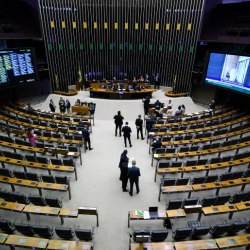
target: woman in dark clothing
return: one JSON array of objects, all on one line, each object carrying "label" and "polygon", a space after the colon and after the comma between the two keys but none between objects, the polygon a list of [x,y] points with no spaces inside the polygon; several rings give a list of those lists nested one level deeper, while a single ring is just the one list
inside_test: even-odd
[{"label": "woman in dark clothing", "polygon": [[122,182],[122,186],[123,192],[127,192],[129,190],[125,189],[127,188],[128,176],[128,166],[129,158],[127,156],[127,150],[124,150],[122,154],[121,154],[119,166],[120,170],[120,179]]}]

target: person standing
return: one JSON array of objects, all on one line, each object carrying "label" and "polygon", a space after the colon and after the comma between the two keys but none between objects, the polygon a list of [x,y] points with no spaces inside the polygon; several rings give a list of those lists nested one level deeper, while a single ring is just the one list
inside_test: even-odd
[{"label": "person standing", "polygon": [[66,106],[67,112],[69,115],[70,112],[71,104],[68,99],[67,101],[66,99]]},{"label": "person standing", "polygon": [[49,105],[51,112],[55,112],[56,108],[56,107],[52,99],[51,98]]},{"label": "person standing", "polygon": [[121,115],[121,111],[118,111],[117,115],[115,115],[113,119],[114,119],[114,122],[116,126],[115,131],[115,136],[117,136],[117,131],[119,127],[119,135],[121,138],[121,131],[123,123],[123,121],[124,117]]},{"label": "person standing", "polygon": [[137,130],[137,139],[139,139],[139,132],[141,135],[141,139],[144,140],[143,135],[143,120],[141,119],[141,115],[138,115],[138,117],[135,122],[135,123]]},{"label": "person standing", "polygon": [[130,181],[130,193],[129,191],[130,196],[133,196],[133,187],[135,183],[137,194],[140,192],[139,185],[139,177],[140,175],[141,177],[140,170],[137,166],[136,168],[136,162],[134,159],[132,162],[132,167],[128,169],[128,177]]},{"label": "person standing", "polygon": [[[87,126],[85,125],[81,132],[82,132],[82,136],[84,140],[85,144],[85,149],[93,150],[92,149],[94,148],[91,148],[90,133]],[[88,143],[88,147],[87,145]]]},{"label": "person standing", "polygon": [[156,87],[159,91],[160,85],[160,75],[158,72],[155,77],[154,87],[156,90]]},{"label": "person standing", "polygon": [[150,99],[148,96],[144,99],[144,97],[142,101],[144,104],[144,112],[146,116],[147,114],[149,109]]},{"label": "person standing", "polygon": [[127,156],[127,150],[126,151],[125,149],[121,155],[119,164],[120,172],[120,179],[122,182],[122,186],[123,192],[127,192],[128,190],[127,191],[128,174],[128,166],[129,158]]},{"label": "person standing", "polygon": [[31,128],[28,128],[26,134],[31,145],[34,146],[35,146],[36,142],[36,138],[34,132]]},{"label": "person standing", "polygon": [[61,113],[65,113],[66,107],[65,101],[64,101],[62,97],[60,97],[59,106],[59,108]]},{"label": "person standing", "polygon": [[130,145],[130,147],[132,147],[131,140],[131,135],[132,131],[130,127],[128,126],[128,122],[126,122],[122,129],[124,140],[125,147],[127,147],[127,138]]}]

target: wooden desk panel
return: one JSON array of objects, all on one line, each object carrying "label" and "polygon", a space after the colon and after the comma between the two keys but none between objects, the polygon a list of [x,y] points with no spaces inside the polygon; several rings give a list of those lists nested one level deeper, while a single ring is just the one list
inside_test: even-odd
[{"label": "wooden desk panel", "polygon": [[163,194],[168,193],[176,193],[183,192],[192,191],[192,185],[181,185],[179,186],[163,186],[161,189]]},{"label": "wooden desk panel", "polygon": [[131,243],[130,246],[131,247],[130,250],[174,250],[174,244],[171,242],[159,242],[157,243],[150,242],[146,243]]},{"label": "wooden desk panel", "polygon": [[236,208],[237,206],[238,211],[240,211],[249,210],[250,208],[250,201],[245,201],[243,202],[235,203]]},{"label": "wooden desk panel", "polygon": [[240,185],[245,184],[249,184],[249,180],[248,182],[247,178],[238,178],[240,179],[236,179],[224,181],[220,181],[220,183],[222,186],[223,187],[228,187]]},{"label": "wooden desk panel", "polygon": [[60,211],[59,216],[74,218],[77,218],[78,216],[78,209],[65,208],[61,208]]},{"label": "wooden desk panel", "polygon": [[221,188],[221,184],[217,182],[214,182],[210,183],[196,184],[192,185],[192,189],[195,191],[197,191],[208,190]]},{"label": "wooden desk panel", "polygon": [[23,212],[34,214],[42,215],[57,216],[59,215],[60,209],[60,208],[51,207],[43,206],[26,205],[24,209],[23,208]]},{"label": "wooden desk panel", "polygon": [[[144,212],[143,210],[137,210],[135,211],[130,211],[129,214],[130,221],[131,220],[150,220],[150,218],[146,219],[144,219]],[[163,219],[167,218],[166,210],[159,210],[158,213],[158,218],[156,219]],[[136,211],[141,211],[139,212],[142,214],[138,215],[140,214],[136,214]],[[149,211],[144,211],[146,212],[147,212]]]},{"label": "wooden desk panel", "polygon": [[185,172],[189,172],[200,171],[205,171],[210,169],[210,166],[208,165],[199,165],[195,166],[192,166],[184,167]]},{"label": "wooden desk panel", "polygon": [[5,244],[10,246],[13,245],[17,247],[33,248],[38,249],[46,249],[49,241],[48,239],[38,238],[34,237],[30,237],[15,235],[9,235],[6,241],[5,240]]},{"label": "wooden desk panel", "polygon": [[173,173],[185,172],[184,168],[182,167],[172,167],[168,168],[157,168],[157,172],[158,174]]},{"label": "wooden desk panel", "polygon": [[4,243],[6,240],[8,236],[8,234],[0,233],[0,244],[4,244]]},{"label": "wooden desk panel", "polygon": [[66,250],[80,250],[84,249],[88,250],[92,249],[93,243],[91,242],[73,241],[61,240],[49,240],[49,243],[47,247],[47,250],[59,250],[57,249]]},{"label": "wooden desk panel", "polygon": [[245,234],[243,235],[233,236],[229,237],[219,238],[215,240],[220,249],[229,248],[238,247],[248,245],[250,245],[250,234]]},{"label": "wooden desk panel", "polygon": [[202,211],[204,215],[221,214],[224,213],[233,212],[237,211],[237,207],[233,204],[224,204],[226,205],[212,206],[208,207],[204,207],[203,206]]},{"label": "wooden desk panel", "polygon": [[0,201],[0,209],[9,210],[11,211],[22,212],[25,206],[24,204],[15,203],[13,202],[9,202],[1,200]]},{"label": "wooden desk panel", "polygon": [[167,216],[169,218],[177,218],[186,217],[186,214],[184,210],[182,209],[174,209],[172,210],[166,210]]},{"label": "wooden desk panel", "polygon": [[215,240],[210,239],[212,240],[199,240],[191,241],[175,242],[174,245],[176,250],[203,250],[214,249],[218,249],[217,245],[215,241]]},{"label": "wooden desk panel", "polygon": [[69,190],[68,189],[68,185],[63,184],[51,183],[42,182],[38,182],[37,187],[40,188],[50,190],[65,191]]}]

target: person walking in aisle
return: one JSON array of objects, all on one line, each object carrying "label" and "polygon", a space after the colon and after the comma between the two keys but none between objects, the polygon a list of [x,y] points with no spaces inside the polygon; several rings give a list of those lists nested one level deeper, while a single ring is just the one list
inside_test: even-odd
[{"label": "person walking in aisle", "polygon": [[28,128],[26,132],[26,134],[31,145],[34,146],[36,145],[36,134],[35,136],[34,132],[32,128]]},{"label": "person walking in aisle", "polygon": [[[91,150],[94,148],[91,148],[90,133],[88,128],[89,127],[85,125],[81,132],[82,132],[82,136],[84,140],[85,145],[85,149],[87,149]],[[87,145],[88,143],[88,147]]]},{"label": "person walking in aisle", "polygon": [[135,123],[137,130],[137,139],[139,139],[139,132],[141,135],[141,139],[144,140],[143,135],[143,120],[141,119],[141,115],[138,115],[138,117],[135,122]]},{"label": "person walking in aisle", "polygon": [[130,181],[130,193],[129,191],[130,196],[133,196],[133,187],[135,183],[137,194],[140,192],[139,185],[139,177],[140,175],[141,177],[140,170],[137,166],[136,168],[136,162],[134,159],[132,162],[132,167],[128,169],[128,177]]},{"label": "person walking in aisle", "polygon": [[128,166],[129,158],[127,157],[127,153],[128,151],[126,150],[125,149],[121,155],[119,164],[120,172],[120,178],[119,178],[122,182],[122,186],[123,192],[127,192],[128,190],[127,191],[128,174]]},{"label": "person walking in aisle", "polygon": [[130,147],[132,147],[131,140],[131,135],[132,131],[130,127],[128,126],[128,122],[126,122],[122,129],[124,140],[125,147],[127,147],[127,138],[130,145]]},{"label": "person walking in aisle", "polygon": [[124,117],[121,115],[121,111],[118,111],[117,115],[114,116],[114,122],[116,126],[115,131],[115,136],[117,136],[117,131],[119,127],[119,135],[121,138],[121,131],[123,123],[123,121]]}]

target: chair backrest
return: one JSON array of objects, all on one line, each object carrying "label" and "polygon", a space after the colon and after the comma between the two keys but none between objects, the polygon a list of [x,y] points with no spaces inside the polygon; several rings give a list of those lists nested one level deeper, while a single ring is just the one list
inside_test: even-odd
[{"label": "chair backrest", "polygon": [[41,237],[47,238],[51,238],[54,234],[53,228],[52,228],[48,226],[38,225],[34,225],[33,224],[32,229],[34,233],[35,234],[40,236]]},{"label": "chair backrest", "polygon": [[234,234],[238,232],[246,229],[248,225],[248,222],[246,221],[235,221],[233,222],[232,223],[232,227],[229,231],[229,234]]},{"label": "chair backrest", "polygon": [[55,177],[52,175],[41,175],[41,177],[43,181],[43,182],[54,183],[56,182]]},{"label": "chair backrest", "polygon": [[16,178],[23,179],[27,179],[27,176],[25,172],[19,170],[15,170],[14,172],[13,170],[13,173]]},{"label": "chair backrest", "polygon": [[52,159],[50,160],[52,165],[63,165],[62,162],[62,160],[60,159]]},{"label": "chair backrest", "polygon": [[171,167],[181,167],[182,166],[182,162],[172,162],[171,165]]},{"label": "chair backrest", "polygon": [[3,190],[0,189],[0,198],[5,200],[6,201],[15,202],[12,197],[12,193],[7,191]]},{"label": "chair backrest", "polygon": [[218,180],[218,175],[210,175],[206,177],[206,183],[215,182]]},{"label": "chair backrest", "polygon": [[197,162],[196,160],[189,160],[186,162],[186,166],[196,166]]},{"label": "chair backrest", "polygon": [[207,235],[209,233],[210,227],[206,226],[202,226],[204,227],[195,227],[192,232],[192,237],[198,237]]},{"label": "chair backrest", "polygon": [[34,236],[34,233],[32,229],[31,225],[22,223],[15,223],[15,229],[22,234],[26,236]]},{"label": "chair backrest", "polygon": [[133,239],[134,241],[139,243],[146,242],[149,240],[150,235],[150,231],[146,230],[134,230],[133,233]]},{"label": "chair backrest", "polygon": [[231,230],[232,226],[232,223],[227,223],[223,224],[219,224],[214,226],[210,231],[210,233],[212,236],[216,236],[221,235],[227,233]]},{"label": "chair backrest", "polygon": [[37,160],[35,156],[31,155],[25,155],[26,160],[30,162],[37,162]]},{"label": "chair backrest", "polygon": [[179,178],[176,180],[176,184],[174,185],[187,185],[189,181],[189,177],[185,177],[183,178]]},{"label": "chair backrest", "polygon": [[159,162],[158,168],[166,168],[170,167],[170,162]]},{"label": "chair backrest", "polygon": [[206,165],[208,161],[208,159],[199,159],[197,162],[198,167],[200,165]]},{"label": "chair backrest", "polygon": [[175,185],[175,181],[177,181],[173,178],[162,178],[161,182],[162,186],[171,186]]},{"label": "chair backrest", "polygon": [[93,235],[91,230],[81,229],[75,229],[75,234],[78,239],[84,241],[91,241],[93,239]]},{"label": "chair backrest", "polygon": [[235,203],[243,201],[246,201],[250,199],[250,192],[248,191],[242,191],[244,192],[239,192],[234,194],[231,198],[230,201],[231,203]]},{"label": "chair backrest", "polygon": [[63,201],[57,198],[45,198],[46,204],[49,206],[53,207],[57,207],[61,208],[63,206],[62,202]]},{"label": "chair backrest", "polygon": [[206,178],[206,177],[201,176],[203,177],[197,177],[197,176],[193,178],[192,183],[193,184],[201,184],[205,182]]},{"label": "chair backrest", "polygon": [[56,183],[61,184],[65,184],[69,185],[70,183],[70,177],[64,176],[55,176]]},{"label": "chair backrest", "polygon": [[73,229],[68,227],[55,227],[55,231],[58,237],[65,239],[72,239],[74,236],[75,235]]},{"label": "chair backrest", "polygon": [[179,152],[188,152],[189,151],[189,147],[181,147],[179,150]]},{"label": "chair backrest", "polygon": [[169,200],[168,207],[167,205],[166,210],[176,209],[180,209],[182,206],[183,201],[181,200]]},{"label": "chair backrest", "polygon": [[11,234],[15,231],[15,227],[13,223],[11,221],[0,218],[0,230],[5,233],[10,234]]},{"label": "chair backrest", "polygon": [[36,157],[37,161],[40,163],[44,164],[48,164],[48,159],[44,157]]},{"label": "chair backrest", "polygon": [[216,163],[220,163],[221,162],[221,158],[219,157],[215,157],[217,158],[212,158],[210,162],[212,164]]},{"label": "chair backrest", "polygon": [[173,237],[175,240],[179,240],[184,239],[190,236],[192,232],[192,229],[190,228],[178,228],[174,231],[176,232],[174,233]]},{"label": "chair backrest", "polygon": [[166,230],[154,230],[152,231],[151,232],[151,238],[150,238],[152,242],[161,242],[165,240],[166,239],[168,235],[168,231]]},{"label": "chair backrest", "polygon": [[63,165],[67,166],[71,166],[75,167],[75,161],[71,158],[69,159],[63,159]]},{"label": "chair backrest", "polygon": [[11,195],[13,200],[14,200],[19,203],[24,204],[29,204],[30,202],[30,201],[26,195],[17,193],[12,193]]},{"label": "chair backrest", "polygon": [[189,199],[185,199],[183,203],[183,208],[184,206],[188,206],[197,205],[199,203],[199,199],[197,198],[187,198]]},{"label": "chair backrest", "polygon": [[46,202],[44,198],[39,196],[31,195],[29,195],[29,199],[32,204],[39,206],[46,206]]},{"label": "chair backrest", "polygon": [[26,175],[28,180],[39,181],[41,180],[41,178],[37,173],[31,172],[27,172]]},{"label": "chair backrest", "polygon": [[8,177],[14,177],[13,172],[11,170],[4,168],[0,168],[0,175]]},{"label": "chair backrest", "polygon": [[233,174],[232,179],[235,179],[243,177],[244,171],[234,171],[236,172],[232,172],[232,176]]},{"label": "chair backrest", "polygon": [[203,198],[203,199],[201,203],[203,207],[206,207],[214,205],[217,199],[217,197],[207,197]]},{"label": "chair backrest", "polygon": [[175,153],[176,149],[174,148],[167,148],[166,151],[166,153]]},{"label": "chair backrest", "polygon": [[228,202],[231,197],[230,194],[222,194],[224,195],[219,195],[217,198],[216,203],[215,201],[215,205],[223,205]]},{"label": "chair backrest", "polygon": [[231,180],[233,176],[233,173],[231,172],[227,172],[220,175],[220,181],[222,181]]}]

